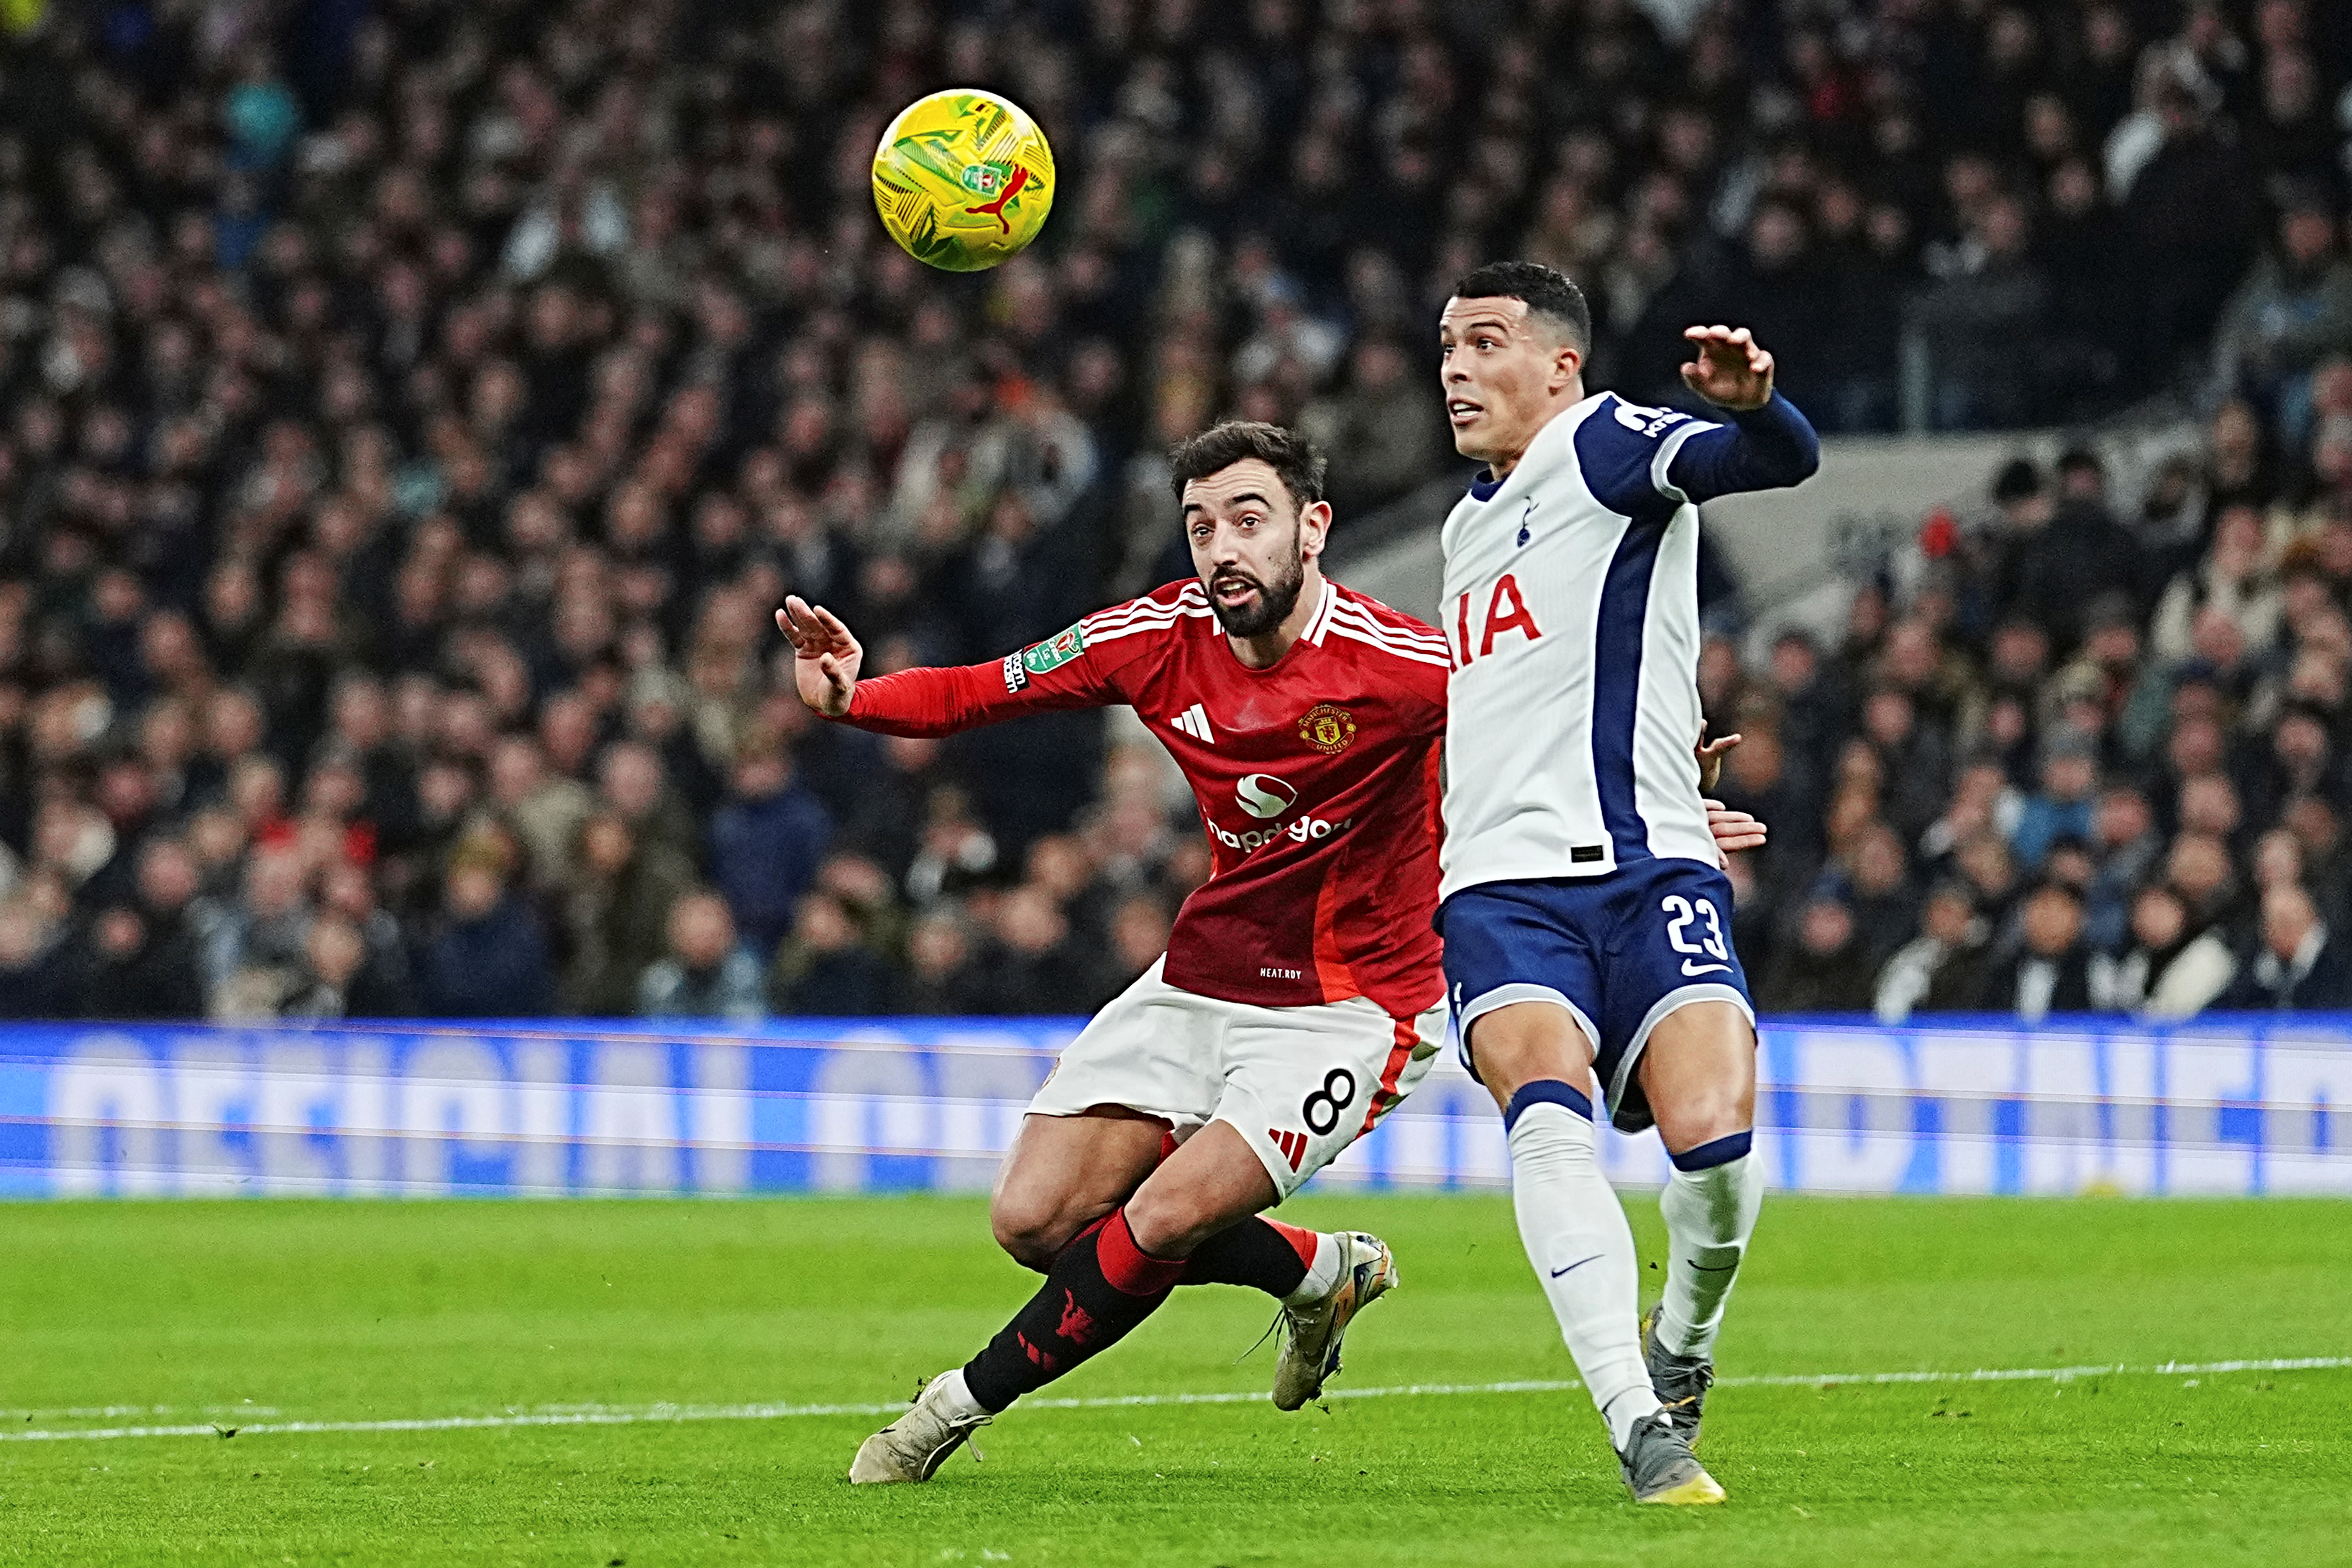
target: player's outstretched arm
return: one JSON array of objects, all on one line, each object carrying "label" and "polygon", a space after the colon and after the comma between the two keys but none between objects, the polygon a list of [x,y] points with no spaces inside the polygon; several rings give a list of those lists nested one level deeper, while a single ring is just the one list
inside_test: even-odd
[{"label": "player's outstretched arm", "polygon": [[1083,622],[1059,637],[994,662],[971,665],[912,669],[861,679],[863,648],[843,622],[829,611],[793,595],[776,613],[777,627],[793,646],[796,690],[806,706],[825,717],[879,733],[925,738],[941,737],[1031,711],[1098,706],[1128,700],[1117,685],[1118,655],[1105,660],[1088,650]]},{"label": "player's outstretched arm", "polygon": [[775,615],[777,626],[795,650],[794,671],[798,694],[808,707],[828,718],[842,719],[849,716],[862,663],[862,646],[843,622],[830,611],[794,596],[790,596]]},{"label": "player's outstretched arm", "polygon": [[1702,502],[1723,495],[1795,486],[1819,469],[1820,439],[1803,414],[1774,389],[1775,362],[1747,329],[1714,325],[1691,327],[1685,334],[1694,347],[1694,359],[1680,368],[1685,385],[1729,415],[1728,425],[1699,430],[1681,441],[1668,469],[1669,481],[1684,498]]}]

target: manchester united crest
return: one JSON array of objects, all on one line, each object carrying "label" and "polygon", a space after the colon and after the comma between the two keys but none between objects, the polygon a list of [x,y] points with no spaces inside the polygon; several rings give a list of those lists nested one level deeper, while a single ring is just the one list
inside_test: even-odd
[{"label": "manchester united crest", "polygon": [[1335,755],[1345,749],[1356,736],[1357,726],[1349,711],[1335,704],[1318,704],[1307,712],[1299,721],[1298,733],[1300,738],[1325,755]]}]

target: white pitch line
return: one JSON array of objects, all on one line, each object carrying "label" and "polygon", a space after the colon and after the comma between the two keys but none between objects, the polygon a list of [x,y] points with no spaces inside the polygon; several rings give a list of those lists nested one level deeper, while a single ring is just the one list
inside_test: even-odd
[{"label": "white pitch line", "polygon": [[31,1421],[37,1419],[155,1416],[191,1413],[209,1416],[260,1417],[283,1414],[281,1408],[247,1404],[230,1406],[119,1406],[78,1407],[0,1409],[0,1421]]},{"label": "white pitch line", "polygon": [[[906,1402],[810,1404],[656,1405],[639,1406],[573,1406],[478,1416],[415,1417],[372,1420],[308,1420],[26,1430],[0,1430],[0,1442],[95,1440],[153,1437],[412,1432],[761,1420],[900,1414]],[[2352,1369],[2352,1355],[2143,1364],[2108,1364],[2052,1368],[1982,1368],[1965,1371],[1918,1371],[1852,1374],[1755,1375],[1718,1378],[1715,1388],[1798,1387],[2019,1382],[2064,1382],[2097,1376],[2197,1375]],[[1023,1409],[1079,1410],[1257,1403],[1267,1396],[1260,1391],[1215,1391],[1085,1397],[1034,1397],[1022,1401]],[[1578,1380],[1522,1380],[1475,1384],[1420,1384],[1328,1390],[1327,1399],[1353,1400],[1395,1397],[1569,1392],[1582,1387]]]}]

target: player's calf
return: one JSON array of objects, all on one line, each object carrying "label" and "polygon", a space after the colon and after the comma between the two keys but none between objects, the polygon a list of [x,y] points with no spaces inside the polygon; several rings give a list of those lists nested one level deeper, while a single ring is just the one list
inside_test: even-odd
[{"label": "player's calf", "polygon": [[1507,1142],[1511,1153],[1514,1209],[1524,1247],[1588,1391],[1621,1453],[1637,1426],[1659,1407],[1641,1353],[1638,1332],[1638,1258],[1629,1225],[1601,1166],[1593,1103],[1580,1084],[1590,1082],[1592,1049],[1574,1014],[1565,1006],[1536,1000],[1502,1006],[1469,1020],[1469,1046],[1478,1076],[1503,1105]]},{"label": "player's calf", "polygon": [[1311,1296],[1329,1288],[1337,1279],[1336,1265],[1318,1269],[1328,1246],[1335,1258],[1337,1238],[1254,1216],[1213,1236],[1192,1249],[1180,1285],[1228,1284],[1257,1290],[1281,1301],[1301,1294]]},{"label": "player's calf", "polygon": [[[1276,1295],[1284,1303],[1285,1345],[1277,1364],[1274,1397],[1278,1407],[1294,1410],[1317,1395],[1339,1367],[1341,1340],[1354,1315],[1396,1283],[1396,1267],[1384,1243],[1361,1234],[1324,1235],[1274,1222],[1250,1212],[1271,1206],[1283,1196],[1282,1177],[1312,1173],[1305,1160],[1297,1173],[1220,1114],[1139,1189],[1126,1209],[1139,1245],[1158,1255],[1186,1255],[1185,1279],[1237,1278]],[[1263,1113],[1251,1115],[1252,1126],[1268,1120]]]},{"label": "player's calf", "polygon": [[1295,1295],[1311,1272],[1305,1257],[1328,1239],[1252,1217],[1200,1244],[1192,1260],[1156,1257],[1139,1246],[1124,1207],[1073,1239],[1054,1260],[1042,1288],[966,1366],[931,1380],[908,1414],[866,1440],[851,1470],[853,1482],[924,1481],[976,1429],[1017,1400],[1116,1343],[1153,1312],[1179,1282],[1235,1282]]},{"label": "player's calf", "polygon": [[1762,1166],[1753,1154],[1754,1031],[1746,1015],[1734,1006],[1710,1001],[1680,1008],[1659,1022],[1639,1067],[1641,1083],[1675,1168],[1659,1199],[1669,1247],[1664,1298],[1644,1322],[1643,1348],[1653,1386],[1678,1433],[1695,1446],[1714,1368],[1712,1354],[1727,1300],[1759,1212],[1763,1181]]},{"label": "player's calf", "polygon": [[1160,1166],[1128,1199],[1124,1209],[1139,1246],[1154,1256],[1184,1260],[1210,1239],[1280,1201],[1281,1194],[1251,1145],[1232,1124],[1220,1120],[1210,1123]]},{"label": "player's calf", "polygon": [[1676,1430],[1696,1445],[1706,1397],[1714,1377],[1712,1352],[1732,1287],[1760,1209],[1762,1170],[1752,1151],[1752,1133],[1744,1131],[1672,1154],[1675,1169],[1659,1200],[1668,1234],[1669,1255],[1664,1299],[1644,1320],[1643,1347],[1653,1386]]},{"label": "player's calf", "polygon": [[1183,1260],[1155,1257],[1139,1246],[1123,1209],[1072,1242],[1055,1260],[1039,1291],[964,1369],[964,1383],[980,1406],[991,1414],[1001,1412],[1018,1397],[1062,1375],[1127,1335],[1165,1300],[1183,1270]]},{"label": "player's calf", "polygon": [[877,1434],[862,1447],[851,1478],[877,1480],[923,1480],[977,1427],[1011,1406],[1021,1396],[1050,1382],[1126,1336],[1166,1299],[1184,1268],[1183,1260],[1151,1257],[1138,1247],[1123,1210],[1073,1240],[1055,1260],[1041,1289],[965,1367],[934,1381],[906,1416]]}]

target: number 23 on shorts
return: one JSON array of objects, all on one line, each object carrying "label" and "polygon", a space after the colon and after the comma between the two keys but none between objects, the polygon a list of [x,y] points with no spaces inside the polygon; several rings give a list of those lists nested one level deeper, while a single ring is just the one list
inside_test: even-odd
[{"label": "number 23 on shorts", "polygon": [[[1694,899],[1673,894],[1662,899],[1662,912],[1667,916],[1666,937],[1675,953],[1684,956],[1681,967],[1683,976],[1694,977],[1709,973],[1729,973],[1730,967],[1720,918],[1712,900],[1704,897]],[[1704,933],[1694,933],[1694,925],[1704,925]]]}]

